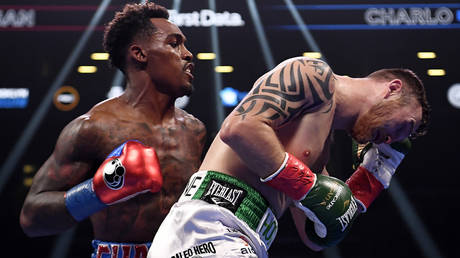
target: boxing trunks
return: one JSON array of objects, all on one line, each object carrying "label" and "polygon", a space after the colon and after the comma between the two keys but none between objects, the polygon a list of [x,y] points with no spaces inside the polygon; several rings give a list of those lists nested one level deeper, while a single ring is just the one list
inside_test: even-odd
[{"label": "boxing trunks", "polygon": [[159,257],[177,258],[194,257],[268,257],[267,251],[275,238],[278,228],[278,223],[268,203],[261,194],[250,186],[234,177],[214,171],[199,171],[192,176],[180,198],[173,206],[157,232],[148,253],[148,258]]},{"label": "boxing trunks", "polygon": [[143,258],[147,257],[147,253],[151,243],[138,244],[120,243],[110,242],[106,242],[98,240],[92,240],[93,251],[91,258]]}]

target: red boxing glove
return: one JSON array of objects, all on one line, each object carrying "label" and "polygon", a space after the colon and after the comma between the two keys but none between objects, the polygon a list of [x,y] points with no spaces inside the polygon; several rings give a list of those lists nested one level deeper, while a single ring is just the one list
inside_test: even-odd
[{"label": "red boxing glove", "polygon": [[274,173],[268,177],[260,180],[273,188],[274,188],[286,194],[290,197],[295,200],[301,200],[305,198],[309,191],[315,183],[316,179],[316,174],[311,171],[305,164],[292,155],[286,152],[285,158],[280,168]]},{"label": "red boxing glove", "polygon": [[310,170],[307,166],[291,154],[286,153],[286,157],[278,171],[262,181],[274,188],[286,194],[294,200],[295,206],[304,212],[307,217],[313,224],[308,223],[305,230],[309,240],[321,247],[333,246],[340,242],[347,234],[351,225],[358,215],[357,211],[358,207],[351,191],[345,183],[335,178],[319,174],[317,175]]},{"label": "red boxing glove", "polygon": [[109,205],[127,200],[137,195],[148,191],[157,192],[162,188],[163,181],[158,158],[154,149],[146,146],[137,141],[127,141],[113,151],[102,164],[97,171],[92,179],[89,179],[75,186],[66,192],[64,196],[66,207],[69,212],[75,220],[80,221],[100,210],[105,208]]},{"label": "red boxing glove", "polygon": [[382,184],[364,167],[360,166],[352,175],[346,182],[346,183],[352,191],[353,194],[356,200],[360,205],[362,209],[361,213],[362,212],[366,212],[367,209],[384,188]]},{"label": "red boxing glove", "polygon": [[411,142],[407,139],[400,142],[395,142],[390,145],[386,144],[376,144],[370,143],[362,148],[355,142],[353,142],[353,152],[356,152],[354,157],[356,161],[355,167],[358,168],[346,182],[349,187],[352,191],[355,197],[362,207],[362,212],[365,212],[370,205],[380,193],[384,189],[388,188],[391,180],[397,168],[411,147]]},{"label": "red boxing glove", "polygon": [[141,143],[136,141],[128,141],[113,151],[98,169],[93,179],[93,185],[95,193],[104,204],[111,204],[129,199],[141,193],[149,191],[154,193],[160,191],[163,181],[158,158],[154,149],[150,147],[145,146]]}]

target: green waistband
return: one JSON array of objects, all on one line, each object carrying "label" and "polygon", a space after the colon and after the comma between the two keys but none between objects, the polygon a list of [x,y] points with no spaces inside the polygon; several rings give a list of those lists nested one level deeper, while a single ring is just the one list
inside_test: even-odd
[{"label": "green waistband", "polygon": [[258,224],[269,207],[269,203],[265,199],[258,191],[245,183],[234,177],[214,171],[207,171],[206,175],[191,199],[200,199],[212,204],[215,204],[228,209],[234,213],[236,217],[244,221],[255,231],[257,231]]}]

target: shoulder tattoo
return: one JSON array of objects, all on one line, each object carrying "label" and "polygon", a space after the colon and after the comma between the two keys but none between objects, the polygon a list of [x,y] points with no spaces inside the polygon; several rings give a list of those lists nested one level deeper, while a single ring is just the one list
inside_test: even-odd
[{"label": "shoulder tattoo", "polygon": [[326,63],[320,60],[307,60],[297,59],[270,73],[265,79],[260,81],[250,93],[238,106],[235,111],[237,115],[243,119],[247,116],[254,116],[263,115],[266,119],[274,121],[280,119],[282,124],[287,122],[304,110],[312,109],[327,102],[331,102],[330,107],[326,112],[329,112],[332,106],[332,100],[333,90],[331,83],[335,78],[331,69]]}]

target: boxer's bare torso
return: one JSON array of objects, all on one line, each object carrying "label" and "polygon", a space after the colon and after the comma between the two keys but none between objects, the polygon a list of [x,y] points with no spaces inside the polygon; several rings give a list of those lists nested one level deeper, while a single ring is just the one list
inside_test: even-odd
[{"label": "boxer's bare torso", "polygon": [[164,181],[161,191],[157,193],[145,193],[127,201],[112,205],[101,211],[91,216],[95,239],[116,242],[149,242],[174,202],[176,202],[191,174],[197,170],[201,160],[201,154],[204,143],[205,130],[203,125],[199,120],[179,109],[174,109],[173,115],[166,119],[159,121],[157,117],[150,119],[126,102],[119,98],[115,98],[104,102],[96,106],[86,114],[77,118],[68,125],[60,136],[54,152],[41,169],[47,173],[38,174],[35,180],[39,180],[43,177],[48,177],[43,184],[36,184],[34,191],[42,191],[38,189],[65,189],[86,178],[91,178],[107,155],[118,146],[127,140],[136,139],[156,150],[159,160]]},{"label": "boxer's bare torso", "polygon": [[[263,76],[255,83],[254,87],[240,105],[230,114],[228,119],[248,119],[253,116],[277,117],[274,128],[276,136],[285,150],[298,158],[307,165],[316,173],[322,173],[328,160],[331,131],[335,108],[333,96],[335,79],[334,75],[328,66],[323,62],[301,58],[287,60],[279,65],[274,71]],[[231,175],[243,180],[262,193],[270,203],[278,217],[290,206],[292,200],[282,193],[273,189],[260,181],[260,172],[250,170],[243,160],[218,135],[212,144],[199,170],[214,170]],[[284,82],[280,82],[282,77]]]}]

